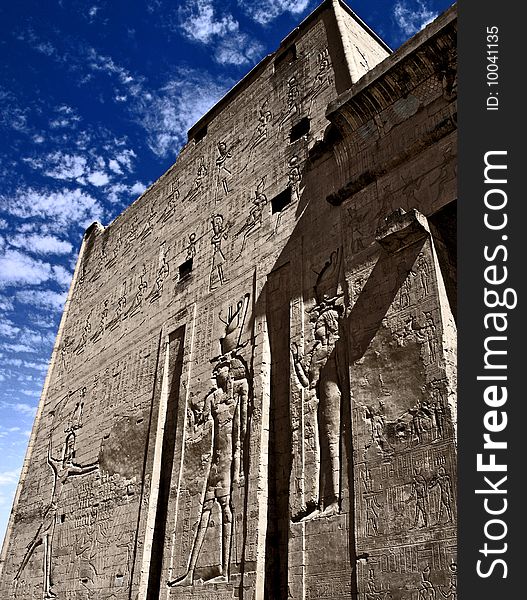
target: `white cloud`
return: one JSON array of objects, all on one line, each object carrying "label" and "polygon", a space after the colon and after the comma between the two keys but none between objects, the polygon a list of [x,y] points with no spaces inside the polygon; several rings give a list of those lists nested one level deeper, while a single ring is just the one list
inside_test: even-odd
[{"label": "white cloud", "polygon": [[8,485],[17,483],[20,475],[20,469],[15,469],[13,470],[0,472],[0,486]]},{"label": "white cloud", "polygon": [[8,402],[0,400],[0,409],[6,409],[10,410],[29,416],[34,416],[36,413],[37,407],[30,405],[26,403],[14,402]]},{"label": "white cloud", "polygon": [[[136,153],[131,149],[125,149],[115,155],[115,159],[120,165],[125,167],[129,171],[133,170],[132,160],[137,157]],[[151,95],[150,98],[151,100]]]},{"label": "white cloud", "polygon": [[4,254],[0,256],[0,286],[5,285],[39,284],[49,279],[51,272],[51,266],[48,264],[33,258],[16,250],[7,250]]},{"label": "white cloud", "polygon": [[32,369],[43,372],[47,372],[49,365],[47,362],[43,362],[37,363],[36,362],[24,361],[22,365],[26,368]]},{"label": "white cloud", "polygon": [[26,353],[32,353],[37,352],[35,348],[26,344],[19,343],[17,344],[10,344],[6,343],[1,345],[2,349],[10,352],[19,353],[21,352]]},{"label": "white cloud", "polygon": [[78,179],[84,176],[87,168],[87,161],[83,156],[66,154],[59,152],[55,152],[47,157],[47,161],[52,165],[44,174],[49,177],[62,180]]},{"label": "white cloud", "polygon": [[0,323],[0,335],[7,337],[12,338],[16,337],[20,331],[20,328],[16,326],[11,322],[4,318]]},{"label": "white cloud", "polygon": [[59,191],[42,191],[31,188],[17,190],[14,198],[0,197],[7,212],[15,216],[23,218],[31,218],[38,217],[46,221],[54,230],[59,231],[70,225],[78,225],[85,228],[94,221],[102,219],[104,212],[98,201],[78,188],[72,190],[68,189],[63,189]]},{"label": "white cloud", "polygon": [[66,292],[59,293],[48,290],[22,290],[16,293],[17,300],[23,303],[32,305],[40,308],[61,311],[65,302],[67,294]]},{"label": "white cloud", "polygon": [[3,296],[0,295],[0,311],[5,311],[3,312],[12,311],[14,307],[14,303],[12,298]]},{"label": "white cloud", "polygon": [[72,273],[60,265],[54,265],[52,268],[54,277],[57,282],[63,287],[69,287],[72,277]]},{"label": "white cloud", "polygon": [[119,65],[110,57],[99,54],[95,49],[91,48],[88,51],[88,62],[86,65],[94,71],[100,71],[112,76],[116,76],[120,84],[126,87],[128,93],[134,96],[139,96],[142,92],[142,86],[143,80],[139,77],[135,77],[125,68]]},{"label": "white cloud", "polygon": [[110,170],[117,174],[122,174],[123,172],[120,165],[118,161],[112,158],[109,162],[109,166]]},{"label": "white cloud", "polygon": [[186,135],[189,128],[222,97],[228,88],[230,83],[224,79],[216,80],[204,73],[187,69],[181,69],[174,78],[147,102],[143,102],[137,106],[135,110],[138,119],[145,129],[147,134],[147,144],[154,153],[159,156],[175,155],[180,148],[186,141]]},{"label": "white cloud", "polygon": [[397,25],[401,30],[405,37],[410,37],[422,29],[436,18],[438,13],[435,11],[422,0],[400,0],[395,5],[393,11],[393,16]]},{"label": "white cloud", "polygon": [[191,0],[179,9],[179,14],[182,33],[190,40],[204,44],[211,44],[214,48],[214,58],[219,64],[230,65],[240,65],[256,61],[261,55],[264,49],[260,43],[241,31],[237,20],[229,14],[218,16],[211,0]]},{"label": "white cloud", "polygon": [[216,16],[214,7],[210,0],[191,0],[184,6],[179,9],[181,28],[187,38],[207,44],[216,36],[222,37],[237,30],[239,26],[237,21],[230,15],[226,15],[220,18]]},{"label": "white cloud", "polygon": [[101,187],[107,185],[109,181],[108,175],[102,171],[95,171],[90,173],[87,178],[89,182],[93,185],[97,187]]},{"label": "white cloud", "polygon": [[130,188],[130,192],[135,195],[139,195],[143,193],[146,189],[147,186],[140,182],[135,182]]},{"label": "white cloud", "polygon": [[217,46],[215,54],[215,59],[218,63],[226,65],[242,65],[251,62],[256,62],[262,55],[264,48],[258,41],[253,40],[247,35],[243,33],[237,33],[219,42]]},{"label": "white cloud", "polygon": [[304,12],[311,3],[311,0],[238,0],[238,3],[247,15],[255,21],[263,25],[265,25],[279,16],[287,12],[293,15],[297,15]]},{"label": "white cloud", "polygon": [[41,235],[33,234],[31,235],[17,235],[10,239],[10,244],[15,247],[24,249],[41,255],[56,254],[62,255],[71,253],[72,249],[72,245],[69,241],[62,240],[55,236],[49,235]]}]

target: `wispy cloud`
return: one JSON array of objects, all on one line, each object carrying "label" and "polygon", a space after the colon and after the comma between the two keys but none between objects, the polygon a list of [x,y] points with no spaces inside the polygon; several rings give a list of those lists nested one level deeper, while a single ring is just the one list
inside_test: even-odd
[{"label": "wispy cloud", "polygon": [[217,80],[205,73],[188,69],[180,69],[174,78],[147,102],[142,102],[135,107],[136,114],[147,134],[147,142],[149,147],[156,155],[164,157],[170,154],[175,156],[179,149],[185,143],[187,130],[206,112],[218,101],[230,86],[231,82],[224,80]]},{"label": "wispy cloud", "polygon": [[403,38],[407,38],[413,35],[422,29],[436,18],[438,13],[431,8],[431,6],[422,0],[400,0],[395,5],[393,9],[393,17],[395,22],[401,31]]},{"label": "wispy cloud", "polygon": [[189,38],[206,44],[212,41],[217,36],[222,37],[227,34],[236,32],[240,28],[238,23],[229,13],[221,17],[218,16],[211,0],[189,0],[179,9],[182,32]]},{"label": "wispy cloud", "polygon": [[60,293],[49,290],[21,290],[16,293],[16,298],[19,302],[35,306],[35,307],[57,311],[61,311],[64,305],[66,299],[67,293],[63,292]]},{"label": "wispy cloud", "polygon": [[41,255],[51,255],[49,254],[61,255],[70,254],[73,248],[70,242],[51,235],[45,235],[31,234],[29,235],[19,234],[10,238],[9,241],[10,245]]},{"label": "wispy cloud", "polygon": [[17,250],[12,250],[8,249],[3,255],[0,255],[0,286],[11,285],[39,284],[50,279],[51,273],[51,267],[49,264],[33,258]]},{"label": "wispy cloud", "polygon": [[314,0],[238,0],[239,5],[250,18],[262,25],[266,25],[281,15],[287,12],[293,15],[298,15],[304,12]]},{"label": "wispy cloud", "polygon": [[227,65],[243,65],[257,60],[263,52],[263,47],[261,43],[240,30],[239,22],[229,13],[219,14],[212,0],[188,0],[179,10],[180,29],[182,34],[190,40],[211,46],[214,52],[213,56],[217,63]]},{"label": "wispy cloud", "polygon": [[22,188],[17,191],[13,197],[0,197],[4,204],[4,208],[9,214],[22,218],[37,218],[46,220],[54,230],[58,231],[73,224],[81,226],[85,228],[94,221],[103,219],[104,211],[100,203],[94,198],[80,189],[63,189],[59,191],[39,190],[32,188]]},{"label": "wispy cloud", "polygon": [[37,407],[27,403],[15,402],[7,402],[0,399],[0,409],[6,409],[14,411],[23,415],[34,417]]},{"label": "wispy cloud", "polygon": [[3,486],[12,484],[16,484],[20,475],[20,469],[15,469],[13,470],[9,470],[0,472],[0,486]]}]

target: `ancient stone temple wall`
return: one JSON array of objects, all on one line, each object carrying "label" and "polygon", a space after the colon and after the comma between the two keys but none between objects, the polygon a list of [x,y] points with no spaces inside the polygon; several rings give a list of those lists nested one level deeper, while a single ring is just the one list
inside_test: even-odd
[{"label": "ancient stone temple wall", "polygon": [[94,223],[85,234],[37,416],[2,555],[0,594],[19,599],[312,599],[455,598],[455,156],[455,13],[452,9],[394,54],[341,3],[328,0],[189,131],[189,140],[173,167],[107,228]]}]

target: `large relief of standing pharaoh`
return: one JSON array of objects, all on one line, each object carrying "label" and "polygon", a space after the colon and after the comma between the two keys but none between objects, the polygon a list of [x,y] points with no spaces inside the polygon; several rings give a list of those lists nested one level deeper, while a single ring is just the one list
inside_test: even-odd
[{"label": "large relief of standing pharaoh", "polygon": [[[248,421],[251,397],[250,379],[246,361],[241,354],[242,347],[241,337],[247,311],[249,298],[246,294],[234,307],[230,307],[226,318],[219,317],[225,326],[225,334],[220,340],[221,354],[211,360],[213,365],[212,374],[213,387],[202,400],[198,399],[190,402],[187,417],[187,433],[189,440],[185,452],[193,453],[193,441],[198,441],[210,431],[210,448],[204,457],[210,457],[205,469],[206,478],[197,525],[190,548],[186,572],[176,578],[167,580],[168,587],[191,586],[197,582],[216,583],[229,582],[233,550],[233,526],[243,518],[243,505],[237,502],[239,495],[235,495],[235,490],[244,485],[245,477],[243,459],[245,447],[248,441]],[[211,555],[209,547],[206,558],[202,556],[206,538],[212,547],[212,555],[219,559],[219,564],[206,564]],[[217,533],[209,530],[216,529],[213,514],[218,514],[219,524]]]},{"label": "large relief of standing pharaoh", "polygon": [[[309,444],[315,448],[313,469],[312,490],[305,489],[306,502],[300,513],[293,516],[293,520],[309,520],[319,517],[327,517],[339,512],[340,492],[341,459],[340,455],[342,382],[339,372],[339,351],[340,326],[344,311],[343,294],[339,292],[340,251],[335,251],[319,273],[315,286],[316,305],[309,311],[309,326],[314,341],[304,355],[296,342],[292,342],[291,349],[295,371],[298,381],[305,390],[304,403],[306,412],[312,414],[314,423],[311,432],[313,439]],[[309,436],[309,427],[306,427],[305,436]]]}]

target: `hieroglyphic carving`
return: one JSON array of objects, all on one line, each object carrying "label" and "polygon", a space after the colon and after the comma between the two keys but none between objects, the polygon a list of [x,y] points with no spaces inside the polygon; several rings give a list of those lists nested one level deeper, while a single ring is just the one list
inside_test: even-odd
[{"label": "hieroglyphic carving", "polygon": [[142,310],[142,306],[145,292],[148,287],[146,280],[147,273],[145,264],[143,264],[143,269],[140,275],[140,279],[137,287],[137,291],[128,310],[123,314],[122,319],[130,318],[136,315]]},{"label": "hieroglyphic carving", "polygon": [[150,236],[153,231],[155,218],[157,214],[157,210],[155,204],[151,203],[150,211],[146,217],[144,226],[139,235],[139,240],[143,241],[149,236]]},{"label": "hieroglyphic carving", "polygon": [[116,232],[115,239],[112,249],[112,253],[111,257],[106,264],[106,268],[109,269],[114,266],[118,258],[122,245],[122,232],[120,227]]},{"label": "hieroglyphic carving", "polygon": [[288,209],[293,207],[300,197],[300,184],[302,177],[300,167],[300,160],[299,156],[295,154],[290,159],[288,163],[288,175],[287,186],[291,191],[291,202],[280,211],[278,212],[273,231],[270,235],[269,238],[276,234],[280,225],[283,216]]},{"label": "hieroglyphic carving", "polygon": [[118,299],[113,318],[109,322],[106,327],[111,331],[112,331],[119,326],[123,317],[127,302],[127,295],[126,282],[123,282],[122,291]]},{"label": "hieroglyphic carving", "polygon": [[60,349],[60,354],[61,368],[63,373],[67,373],[71,367],[70,356],[73,350],[74,339],[69,335],[65,335],[62,343]]},{"label": "hieroglyphic carving", "polygon": [[208,421],[212,422],[212,452],[209,472],[205,486],[205,494],[195,538],[193,542],[187,570],[185,574],[167,582],[168,587],[193,585],[196,567],[215,504],[219,504],[221,523],[221,563],[219,567],[219,575],[211,577],[207,582],[214,583],[228,581],[231,555],[233,520],[233,485],[237,484],[243,472],[242,453],[246,440],[249,405],[249,375],[246,363],[240,354],[241,346],[240,341],[248,305],[248,294],[237,303],[236,308],[230,308],[225,323],[225,334],[220,340],[221,355],[211,360],[215,363],[212,374],[216,385],[206,396],[201,408],[197,402],[191,405],[191,412],[188,416],[190,425],[195,431]]},{"label": "hieroglyphic carving", "polygon": [[[60,458],[53,457],[53,438],[55,423],[51,425],[48,444],[47,463],[53,474],[53,481],[50,501],[44,512],[42,521],[31,541],[28,545],[14,578],[15,598],[18,585],[28,563],[36,549],[42,545],[43,551],[42,594],[43,600],[50,600],[57,597],[52,588],[53,584],[52,573],[53,545],[58,514],[59,510],[63,509],[61,501],[65,486],[70,478],[85,475],[93,472],[98,469],[98,461],[80,466],[74,461],[76,450],[76,431],[82,427],[82,408],[84,403],[81,398],[69,417],[69,422],[64,431],[65,436],[62,446]],[[63,405],[69,401],[74,393],[70,393],[61,400],[52,415],[54,422],[56,416],[60,413]]]},{"label": "hieroglyphic carving", "polygon": [[426,479],[417,468],[415,468],[412,483],[412,494],[411,499],[415,500],[415,513],[413,526],[414,528],[421,527],[421,528],[428,527],[429,522],[428,519],[429,508],[428,487],[428,483]]},{"label": "hieroglyphic carving", "polygon": [[123,246],[122,255],[123,256],[127,255],[131,251],[134,246],[134,242],[137,237],[139,230],[139,224],[136,215],[131,221],[127,232],[125,241]]},{"label": "hieroglyphic carving", "polygon": [[176,178],[176,180],[170,183],[169,189],[170,189],[166,206],[165,208],[158,218],[158,222],[164,224],[175,214],[180,196],[179,185],[179,178]]},{"label": "hieroglyphic carving", "polygon": [[263,210],[267,203],[267,196],[263,193],[264,183],[264,178],[262,178],[255,191],[255,196],[252,200],[252,205],[245,223],[237,233],[235,238],[243,233],[242,244],[237,259],[238,260],[241,256],[248,238],[250,236],[261,227],[263,218]]},{"label": "hieroglyphic carving", "polygon": [[417,272],[419,277],[420,289],[420,298],[421,300],[428,296],[430,291],[430,280],[431,276],[430,273],[431,269],[425,254],[421,252],[418,257],[416,263]]},{"label": "hieroglyphic carving", "polygon": [[94,334],[91,339],[92,343],[97,343],[102,337],[106,329],[106,326],[109,309],[108,308],[109,300],[105,298],[103,305],[100,316],[98,326]]},{"label": "hieroglyphic carving", "polygon": [[197,233],[193,232],[189,234],[188,239],[188,243],[186,249],[186,256],[185,260],[189,260],[193,259],[196,255],[197,250],[196,247],[197,242],[196,238],[196,234]]},{"label": "hieroglyphic carving", "polygon": [[165,281],[169,276],[169,265],[167,261],[167,253],[166,242],[163,242],[160,247],[159,254],[159,263],[156,276],[152,290],[146,298],[152,303],[159,299],[162,295]]},{"label": "hieroglyphic carving", "polygon": [[212,261],[209,284],[209,289],[214,290],[218,285],[222,286],[226,279],[224,274],[223,265],[227,261],[222,249],[222,242],[227,239],[229,225],[225,224],[223,215],[219,214],[214,214],[211,219],[213,234],[211,238],[211,242],[213,249],[213,254]]},{"label": "hieroglyphic carving", "polygon": [[330,516],[339,512],[340,488],[340,426],[342,389],[337,364],[337,345],[340,335],[339,329],[343,311],[342,295],[338,292],[341,257],[339,251],[335,251],[319,273],[315,286],[316,305],[310,312],[314,340],[312,348],[304,356],[294,341],[291,346],[294,366],[299,383],[307,390],[307,401],[316,412],[314,435],[318,437],[317,449],[318,489],[311,492],[311,498],[306,502],[305,514],[293,516],[295,520],[308,520],[323,516]]},{"label": "hieroglyphic carving", "polygon": [[313,79],[313,82],[306,95],[305,100],[309,100],[309,106],[307,110],[307,114],[310,115],[315,100],[324,89],[332,83],[332,74],[329,49],[326,47],[317,54],[317,67],[318,69]]},{"label": "hieroglyphic carving", "polygon": [[446,523],[451,523],[454,521],[453,504],[453,495],[451,479],[442,465],[438,470],[437,474],[433,477],[429,484],[429,489],[433,489],[437,485],[441,493],[440,494],[439,510],[437,520],[437,525],[442,525],[443,513],[446,513]]},{"label": "hieroglyphic carving", "polygon": [[217,149],[219,155],[216,159],[216,163],[218,170],[218,179],[225,195],[226,195],[230,192],[228,180],[232,177],[232,171],[228,168],[227,163],[232,157],[232,149],[228,149],[226,142],[220,141],[217,145]]},{"label": "hieroglyphic carving", "polygon": [[79,354],[83,353],[87,344],[90,332],[91,332],[91,319],[92,311],[90,311],[87,317],[86,317],[82,332],[80,341],[75,350],[75,354]]},{"label": "hieroglyphic carving", "polygon": [[247,159],[245,165],[242,170],[243,171],[248,167],[251,162],[253,151],[262,143],[268,139],[269,135],[269,125],[272,120],[272,113],[268,107],[269,99],[267,99],[258,107],[258,115],[256,127],[251,137],[247,143],[243,148],[243,153],[247,153]]},{"label": "hieroglyphic carving", "polygon": [[293,75],[287,80],[287,93],[286,108],[282,114],[278,122],[279,129],[282,129],[286,122],[292,118],[299,110],[298,104],[298,100],[300,93],[297,77]]},{"label": "hieroglyphic carving", "polygon": [[189,201],[194,199],[200,192],[203,185],[204,181],[208,174],[208,170],[205,164],[205,159],[203,155],[199,157],[198,165],[192,188],[189,191],[186,196]]}]

